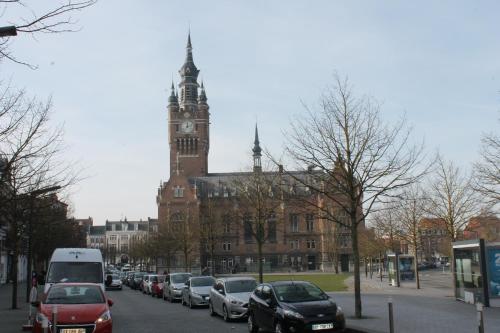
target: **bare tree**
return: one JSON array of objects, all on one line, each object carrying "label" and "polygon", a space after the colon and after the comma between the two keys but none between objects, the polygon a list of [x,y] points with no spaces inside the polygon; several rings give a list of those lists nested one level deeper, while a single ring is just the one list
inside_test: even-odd
[{"label": "bare tree", "polygon": [[282,174],[279,172],[263,172],[260,168],[256,168],[253,172],[245,173],[234,179],[231,185],[236,191],[235,201],[237,205],[234,214],[237,220],[242,222],[244,232],[245,242],[255,242],[257,246],[259,281],[263,283],[263,248],[266,242],[271,241],[276,241],[277,228],[282,220],[283,194],[281,187],[281,178]]},{"label": "bare tree", "polygon": [[435,175],[430,185],[430,190],[426,212],[430,215],[442,220],[445,224],[447,234],[450,242],[455,242],[464,228],[471,218],[480,212],[479,201],[477,194],[473,189],[471,176],[465,174],[456,166],[451,162],[445,161],[442,156],[438,156]]},{"label": "bare tree", "polygon": [[6,97],[7,105],[0,100],[0,110],[7,110],[0,120],[0,129],[10,128],[10,131],[4,131],[0,146],[0,155],[3,159],[0,182],[7,185],[7,190],[0,193],[0,207],[5,222],[9,227],[9,239],[13,252],[13,281],[12,308],[17,308],[17,264],[18,256],[21,252],[21,244],[23,239],[30,234],[33,194],[48,188],[65,188],[75,183],[78,178],[73,165],[61,160],[62,144],[62,128],[51,128],[49,121],[51,102],[41,103],[34,99],[28,99],[23,91],[14,94],[12,99]]},{"label": "bare tree", "polygon": [[230,234],[231,228],[232,227],[230,219],[230,215],[226,214],[222,216],[217,213],[215,208],[216,206],[215,199],[207,196],[204,201],[203,207],[201,207],[201,213],[200,234],[201,244],[203,248],[201,252],[207,253],[207,262],[205,263],[206,267],[210,267],[210,274],[213,276],[214,272],[215,254],[223,239],[226,234]]},{"label": "bare tree", "polygon": [[332,263],[335,273],[338,274],[339,272],[339,257],[342,252],[343,248],[343,234],[340,225],[336,224],[327,224],[323,235],[324,239],[323,241],[324,245],[324,251],[328,259],[328,261]]},{"label": "bare tree", "polygon": [[173,214],[171,218],[171,229],[173,240],[177,246],[177,248],[182,254],[185,271],[191,271],[193,260],[193,254],[199,250],[200,243],[199,242],[199,226],[198,222],[189,206],[188,206],[184,212],[178,212]]},{"label": "bare tree", "polygon": [[381,209],[375,212],[372,217],[373,226],[379,238],[384,239],[385,247],[394,253],[398,253],[400,250],[400,241],[398,238],[400,228],[400,224],[398,219],[396,215],[396,206],[393,202],[382,205]]},{"label": "bare tree", "polygon": [[[97,0],[85,0],[79,1],[67,0],[59,5],[40,14],[32,10],[26,3],[26,1],[18,0],[0,0],[0,11],[5,15],[9,10],[16,9],[23,9],[27,12],[26,16],[20,16],[17,22],[11,22],[18,33],[23,33],[35,36],[41,33],[61,33],[78,31],[77,21],[72,18],[72,14],[82,10],[95,4]],[[11,53],[11,38],[5,38],[0,40],[0,59],[7,59],[16,63],[25,65],[35,70],[36,66],[32,65],[25,61],[20,60]]]},{"label": "bare tree", "polygon": [[400,230],[399,237],[402,239],[412,248],[415,255],[414,266],[416,278],[416,285],[417,289],[420,289],[420,283],[417,259],[421,246],[420,231],[419,226],[420,220],[426,216],[426,200],[422,189],[417,185],[413,185],[405,190],[397,206],[397,217],[399,221]]},{"label": "bare tree", "polygon": [[491,133],[483,136],[481,150],[481,161],[474,164],[475,172],[477,180],[474,185],[476,189],[480,193],[485,197],[489,199],[489,203],[494,207],[499,204],[500,200],[500,137]]},{"label": "bare tree", "polygon": [[[309,188],[325,200],[310,200],[305,202],[322,212],[322,219],[342,225],[350,229],[354,266],[355,316],[360,318],[362,314],[360,283],[360,268],[358,230],[363,227],[365,219],[378,203],[383,201],[399,190],[414,182],[425,172],[425,168],[417,171],[422,165],[423,146],[410,144],[410,131],[403,120],[392,126],[385,124],[380,117],[379,106],[374,100],[366,97],[357,98],[353,95],[347,81],[336,76],[334,86],[322,97],[319,110],[306,109],[306,114],[292,122],[290,132],[286,134],[286,144],[285,151],[288,158],[300,168],[310,167],[309,177],[295,179]],[[335,204],[349,217],[345,221],[329,207],[328,202]]]}]

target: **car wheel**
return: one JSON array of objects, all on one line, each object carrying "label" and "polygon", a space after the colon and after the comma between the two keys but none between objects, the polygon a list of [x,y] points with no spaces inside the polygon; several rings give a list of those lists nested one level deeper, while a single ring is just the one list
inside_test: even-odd
[{"label": "car wheel", "polygon": [[224,304],[223,307],[223,317],[224,321],[229,322],[230,320],[229,314],[227,310],[227,308]]},{"label": "car wheel", "polygon": [[252,314],[249,314],[248,319],[248,329],[250,333],[257,333],[259,331],[259,327],[256,325]]},{"label": "car wheel", "polygon": [[283,327],[282,326],[280,322],[277,322],[275,325],[275,331],[273,332],[278,333],[284,333]]},{"label": "car wheel", "polygon": [[189,308],[192,309],[193,309],[194,306],[193,305],[191,297],[189,297],[188,304]]},{"label": "car wheel", "polygon": [[209,302],[209,312],[210,316],[215,316],[216,314],[213,308],[212,302],[210,300]]}]

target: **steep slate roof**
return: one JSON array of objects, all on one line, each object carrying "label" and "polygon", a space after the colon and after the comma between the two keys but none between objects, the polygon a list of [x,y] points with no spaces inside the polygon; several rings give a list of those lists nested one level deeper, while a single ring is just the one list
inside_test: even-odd
[{"label": "steep slate roof", "polygon": [[[196,186],[198,192],[202,195],[216,191],[222,196],[224,191],[229,192],[229,196],[233,196],[236,194],[234,189],[231,186],[233,182],[246,177],[251,177],[252,171],[247,172],[212,173],[210,173],[206,176],[194,177],[189,178],[189,182],[193,187]],[[293,189],[294,194],[304,194],[306,195],[310,193],[302,184],[295,179],[296,178],[302,179],[308,177],[311,173],[308,171],[296,171],[288,172],[282,174],[281,181],[285,191],[290,191]],[[277,177],[277,172],[262,172],[263,176],[273,177]],[[313,171],[317,173],[321,171]]]},{"label": "steep slate roof", "polygon": [[106,230],[106,226],[92,226],[90,227],[90,231],[89,233],[91,236],[96,235],[105,235]]}]

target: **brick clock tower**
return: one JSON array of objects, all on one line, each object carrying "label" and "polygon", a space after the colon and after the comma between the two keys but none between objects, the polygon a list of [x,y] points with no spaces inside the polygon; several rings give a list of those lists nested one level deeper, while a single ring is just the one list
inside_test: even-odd
[{"label": "brick clock tower", "polygon": [[208,171],[209,133],[209,108],[203,84],[202,82],[200,87],[197,81],[199,71],[193,61],[191,39],[188,35],[187,49],[185,62],[179,71],[181,82],[179,83],[180,95],[176,92],[172,83],[172,90],[168,102],[168,124],[170,156],[170,176],[181,176],[190,177],[205,176]]}]

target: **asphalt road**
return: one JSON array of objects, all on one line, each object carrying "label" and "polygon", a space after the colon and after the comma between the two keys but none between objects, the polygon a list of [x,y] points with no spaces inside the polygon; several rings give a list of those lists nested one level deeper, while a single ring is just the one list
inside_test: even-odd
[{"label": "asphalt road", "polygon": [[[178,302],[174,303],[167,302],[160,298],[154,298],[137,291],[125,287],[120,291],[108,291],[108,297],[113,300],[114,304],[111,309],[113,321],[113,331],[121,333],[152,333],[165,332],[174,333],[178,332],[187,333],[208,332],[216,333],[231,332],[235,333],[242,332],[248,332],[246,320],[236,321],[227,323],[220,317],[211,317],[207,308],[200,308],[190,309],[182,305]],[[345,333],[354,333],[360,331],[349,330]]]},{"label": "asphalt road", "polygon": [[207,308],[200,308],[190,309],[178,303],[170,303],[160,299],[145,295],[140,292],[125,287],[120,291],[108,291],[108,297],[113,300],[114,304],[111,309],[113,321],[113,331],[121,333],[137,333],[180,332],[184,333],[209,332],[248,332],[247,326],[245,321],[227,323],[220,317],[211,317]]}]

